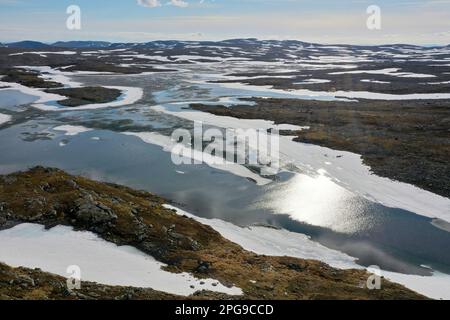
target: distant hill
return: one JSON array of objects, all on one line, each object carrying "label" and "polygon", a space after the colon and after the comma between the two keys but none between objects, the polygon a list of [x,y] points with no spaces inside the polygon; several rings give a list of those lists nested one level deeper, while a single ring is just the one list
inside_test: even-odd
[{"label": "distant hill", "polygon": [[111,42],[97,41],[69,41],[63,42],[65,41],[61,41],[51,44],[55,47],[66,48],[107,48],[111,46]]},{"label": "distant hill", "polygon": [[12,48],[31,49],[41,49],[50,48],[51,46],[47,44],[41,42],[33,41],[19,41],[21,42],[9,43],[5,46]]},{"label": "distant hill", "polygon": [[[205,46],[234,47],[238,47],[244,49],[250,49],[265,45],[281,47],[295,46],[312,47],[329,47],[333,45],[341,46],[351,48],[367,49],[380,48],[381,51],[383,48],[400,49],[412,49],[412,50],[424,48],[416,45],[400,44],[379,45],[373,46],[365,45],[329,44],[323,44],[304,42],[296,40],[259,40],[255,38],[249,38],[245,39],[231,39],[219,41],[188,41],[166,40],[160,40],[138,43],[115,43],[104,41],[59,41],[52,44],[47,44],[35,41],[23,41],[5,44],[0,43],[0,47],[5,47],[27,49],[47,49],[51,48],[56,49],[60,48],[73,49],[121,49],[125,48],[148,49],[166,49],[170,48],[175,49],[182,49],[188,45]],[[437,48],[441,47],[450,48],[450,44],[446,46],[432,46]]]}]

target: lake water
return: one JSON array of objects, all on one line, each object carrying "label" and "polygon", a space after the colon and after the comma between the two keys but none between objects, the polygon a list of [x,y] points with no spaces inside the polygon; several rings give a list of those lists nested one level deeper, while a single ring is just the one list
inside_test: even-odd
[{"label": "lake water", "polygon": [[[286,172],[278,174],[276,181],[260,187],[248,179],[203,164],[177,166],[172,163],[170,154],[158,146],[146,143],[136,137],[124,135],[125,131],[154,132],[169,136],[175,128],[192,129],[193,125],[191,121],[153,110],[150,106],[160,103],[179,101],[216,101],[221,98],[241,96],[241,92],[234,95],[228,90],[212,90],[207,86],[196,85],[189,81],[196,77],[188,72],[131,77],[127,76],[76,77],[78,81],[88,84],[130,86],[142,87],[145,91],[144,99],[134,105],[120,108],[83,111],[47,112],[37,111],[27,106],[28,117],[15,116],[15,123],[0,129],[0,173],[8,173],[38,165],[58,167],[74,174],[80,174],[96,179],[118,183],[153,192],[168,199],[201,217],[222,219],[239,225],[248,225],[258,223],[268,224],[308,235],[314,240],[326,246],[349,254],[360,259],[359,263],[365,266],[376,265],[388,270],[406,273],[428,275],[431,270],[425,266],[450,274],[450,233],[432,226],[430,219],[408,211],[387,207],[341,189],[322,179],[319,175],[302,177],[297,174]],[[33,102],[31,98],[10,90],[2,90],[0,94],[0,111],[16,112],[15,106]],[[54,128],[64,124],[81,125],[94,130],[74,136],[68,136]],[[306,191],[321,188],[325,184],[330,193],[322,193],[319,200],[307,195]],[[293,204],[301,214],[296,218],[288,214],[292,208],[286,208],[286,204]],[[307,181],[310,187],[303,189]],[[313,216],[307,212],[319,212]]]},{"label": "lake water", "polygon": [[29,104],[37,100],[37,97],[31,96],[20,92],[16,90],[12,90],[7,89],[3,90],[0,90],[0,108],[13,111],[17,111],[17,107],[20,106],[24,105]]}]

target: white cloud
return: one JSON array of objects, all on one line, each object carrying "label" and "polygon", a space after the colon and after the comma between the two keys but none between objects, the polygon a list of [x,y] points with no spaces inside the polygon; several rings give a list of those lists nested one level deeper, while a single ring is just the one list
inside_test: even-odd
[{"label": "white cloud", "polygon": [[189,4],[185,1],[181,0],[171,0],[169,4],[179,7],[188,7]]},{"label": "white cloud", "polygon": [[142,6],[147,7],[153,8],[156,7],[160,7],[161,5],[160,1],[158,0],[137,0],[137,3]]},{"label": "white cloud", "polygon": [[[159,7],[163,6],[162,5],[160,0],[137,0],[137,3],[142,6],[152,8]],[[182,0],[170,0],[164,5],[170,5],[182,8],[185,8],[189,6],[189,2]],[[204,0],[201,0],[200,3],[204,3]]]}]

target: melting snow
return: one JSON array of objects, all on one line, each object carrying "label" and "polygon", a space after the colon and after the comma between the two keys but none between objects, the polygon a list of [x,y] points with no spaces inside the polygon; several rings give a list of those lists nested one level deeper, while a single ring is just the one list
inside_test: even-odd
[{"label": "melting snow", "polygon": [[197,291],[206,290],[224,293],[232,295],[242,295],[242,290],[236,287],[227,288],[214,279],[198,279],[187,273],[176,274],[161,270],[165,265],[157,261],[152,257],[130,246],[119,246],[101,239],[91,232],[76,232],[71,228],[63,226],[58,226],[47,231],[41,225],[31,224],[22,224],[8,230],[0,231],[0,261],[15,267],[39,268],[45,271],[65,277],[71,277],[66,272],[69,266],[75,265],[81,268],[81,281],[88,281],[117,286],[128,286],[148,288],[169,293],[187,296]]},{"label": "melting snow", "polygon": [[10,115],[2,114],[0,112],[0,125],[8,122],[12,120],[12,117]]},{"label": "melting snow", "polygon": [[54,128],[53,130],[66,132],[65,133],[65,135],[68,136],[73,136],[77,135],[81,133],[88,132],[92,130],[81,126],[63,125],[64,126],[59,126]]}]

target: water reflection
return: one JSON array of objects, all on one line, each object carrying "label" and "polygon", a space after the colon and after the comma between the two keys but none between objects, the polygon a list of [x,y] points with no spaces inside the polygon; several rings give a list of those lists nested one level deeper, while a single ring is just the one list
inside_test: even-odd
[{"label": "water reflection", "polygon": [[316,176],[311,177],[303,174],[295,174],[287,180],[268,187],[266,193],[262,198],[258,200],[255,206],[258,208],[270,209],[274,214],[281,214],[290,216],[294,220],[316,226],[329,228],[337,232],[353,234],[362,232],[373,227],[374,222],[372,218],[366,214],[367,206],[364,200],[338,185],[327,177],[324,170],[319,170]]}]

